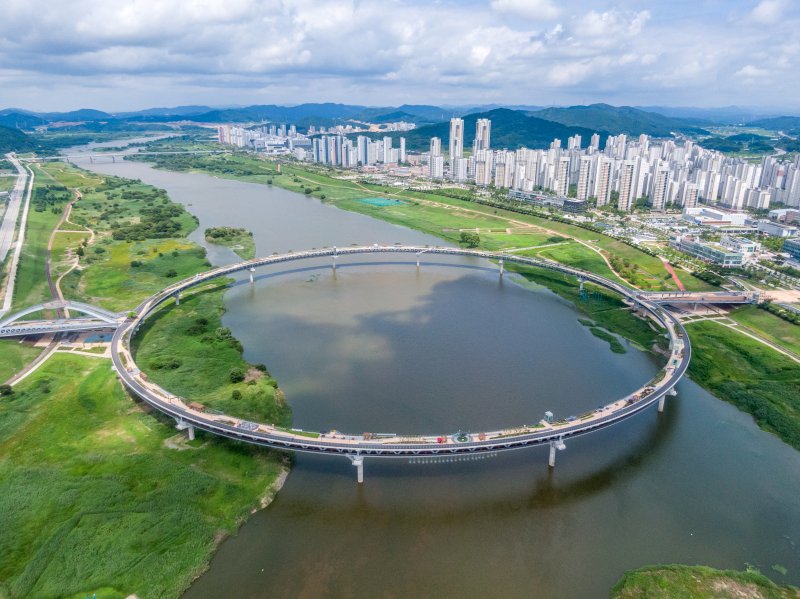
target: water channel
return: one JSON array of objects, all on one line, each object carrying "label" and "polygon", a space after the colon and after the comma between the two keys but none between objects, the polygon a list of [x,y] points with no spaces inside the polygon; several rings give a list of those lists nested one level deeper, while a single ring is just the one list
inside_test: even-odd
[{"label": "water channel", "polygon": [[[741,569],[749,562],[780,582],[800,584],[800,453],[757,428],[750,418],[685,379],[661,416],[652,410],[610,430],[572,441],[558,457],[556,470],[548,471],[543,447],[514,452],[483,461],[420,465],[399,461],[367,460],[365,485],[359,487],[347,460],[299,455],[286,485],[269,508],[252,516],[235,537],[223,542],[206,573],[184,594],[187,599],[221,597],[426,597],[430,596],[563,597],[604,597],[624,570],[654,563],[687,563]],[[545,289],[531,290],[467,261],[447,266],[371,263],[338,268],[335,278],[329,267],[261,277],[255,287],[236,285],[226,295],[225,323],[243,343],[247,360],[266,363],[287,394],[297,427],[355,432],[455,432],[538,420],[547,408],[559,415],[575,414],[626,393],[650,377],[660,365],[651,356],[629,346],[626,355],[614,354],[576,321],[580,313]],[[206,246],[201,233],[207,226],[243,226],[253,231],[259,254],[359,242],[442,243],[435,238],[342,210],[285,190],[195,174],[164,172],[138,162],[89,163],[77,160],[82,167],[140,180],[165,189],[201,220],[193,239]],[[216,265],[237,259],[228,249],[210,247],[209,258]],[[770,569],[774,564],[788,568],[786,577]]]}]

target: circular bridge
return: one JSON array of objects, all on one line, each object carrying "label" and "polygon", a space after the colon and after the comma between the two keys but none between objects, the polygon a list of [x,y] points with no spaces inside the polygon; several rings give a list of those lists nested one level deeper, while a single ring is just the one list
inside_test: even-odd
[{"label": "circular bridge", "polygon": [[[394,245],[388,246],[374,245],[319,249],[263,257],[217,268],[176,283],[143,302],[135,311],[136,316],[127,320],[115,331],[111,346],[114,367],[126,387],[151,406],[176,420],[180,429],[187,429],[192,439],[196,428],[229,438],[280,449],[348,457],[357,468],[359,482],[363,482],[363,461],[365,457],[402,458],[417,460],[476,456],[539,445],[550,445],[550,466],[554,466],[556,449],[564,449],[564,440],[610,427],[637,414],[655,403],[663,411],[665,395],[675,395],[674,387],[684,374],[690,361],[691,349],[687,334],[676,317],[638,291],[592,273],[572,268],[550,260],[460,248]],[[330,257],[335,270],[337,258],[364,254],[415,254],[418,267],[424,254],[464,256],[497,261],[501,277],[506,263],[548,269],[575,277],[580,285],[590,282],[620,294],[638,310],[664,328],[669,338],[670,353],[666,366],[652,379],[636,391],[611,403],[577,416],[555,421],[546,420],[505,429],[474,434],[456,433],[450,436],[370,435],[327,434],[279,428],[269,424],[246,421],[229,415],[209,413],[193,408],[188,399],[178,397],[147,379],[138,368],[130,351],[130,339],[142,323],[162,304],[171,300],[180,301],[182,292],[222,276],[249,270],[251,284],[255,268],[309,259]]]}]

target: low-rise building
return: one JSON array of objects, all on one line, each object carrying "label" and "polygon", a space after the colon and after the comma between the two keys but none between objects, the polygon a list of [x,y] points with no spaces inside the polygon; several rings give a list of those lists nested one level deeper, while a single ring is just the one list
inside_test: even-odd
[{"label": "low-rise building", "polygon": [[798,228],[795,226],[788,225],[766,220],[762,220],[758,222],[758,231],[769,236],[783,238],[788,238],[798,234]]},{"label": "low-rise building", "polygon": [[703,242],[690,236],[681,236],[671,241],[670,245],[675,248],[688,254],[706,261],[714,263],[724,267],[740,267],[744,262],[744,257],[742,253],[730,249],[718,243],[708,242]]},{"label": "low-rise building", "polygon": [[783,250],[794,258],[800,261],[800,238],[796,238],[794,239],[787,239],[784,243]]}]

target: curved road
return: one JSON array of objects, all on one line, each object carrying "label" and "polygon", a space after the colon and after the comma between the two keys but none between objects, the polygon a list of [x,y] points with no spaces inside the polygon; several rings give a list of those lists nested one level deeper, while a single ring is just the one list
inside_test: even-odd
[{"label": "curved road", "polygon": [[[325,249],[259,258],[218,268],[174,284],[142,303],[136,310],[136,317],[128,320],[117,329],[110,344],[113,364],[125,386],[152,407],[174,418],[181,428],[198,428],[218,435],[256,444],[287,450],[346,456],[360,467],[363,457],[382,457],[386,458],[490,453],[545,444],[559,446],[566,439],[612,426],[640,412],[668,395],[686,371],[691,355],[688,337],[678,319],[657,304],[642,298],[638,291],[596,275],[543,259],[456,248],[376,245]],[[211,414],[190,408],[187,400],[177,397],[151,382],[138,369],[129,351],[130,339],[144,320],[160,305],[188,289],[218,277],[269,265],[330,256],[334,261],[341,256],[378,253],[434,254],[463,256],[499,260],[501,267],[506,262],[549,269],[575,276],[581,281],[589,281],[621,294],[663,326],[669,334],[671,353],[666,367],[652,380],[635,392],[610,404],[576,417],[551,423],[543,422],[496,431],[468,435],[464,438],[427,436],[387,436],[379,438],[352,435],[311,433],[297,430],[283,430],[267,424],[248,422],[231,416]]]}]

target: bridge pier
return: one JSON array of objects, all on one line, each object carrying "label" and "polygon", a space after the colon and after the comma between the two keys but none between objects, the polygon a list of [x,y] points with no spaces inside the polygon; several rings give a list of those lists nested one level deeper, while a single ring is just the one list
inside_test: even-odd
[{"label": "bridge pier", "polygon": [[659,400],[658,403],[658,413],[662,413],[664,412],[665,404],[665,395],[662,395]]},{"label": "bridge pier", "polygon": [[550,442],[550,447],[548,464],[550,468],[554,468],[556,459],[556,450],[560,451],[566,449],[566,446],[561,438]]},{"label": "bridge pier", "polygon": [[335,256],[334,254],[332,257],[332,269],[335,274],[336,270],[336,268],[337,262],[336,264],[337,258],[336,254]]},{"label": "bridge pier", "polygon": [[499,275],[502,277],[504,273],[504,261],[501,257],[499,260]]},{"label": "bridge pier", "polygon": [[582,292],[584,291],[584,283],[585,283],[584,279],[579,278],[579,291]]},{"label": "bridge pier", "polygon": [[249,270],[249,281],[251,286],[254,285],[254,276],[255,268],[252,268],[252,266]]},{"label": "bridge pier", "polygon": [[180,305],[181,293],[179,292],[175,294],[175,303],[176,305]]},{"label": "bridge pier", "polygon": [[364,464],[364,457],[360,456],[350,457],[352,465],[356,467],[357,471],[357,482],[362,485],[364,481],[364,472],[363,468]]},{"label": "bridge pier", "polygon": [[190,441],[195,439],[195,427],[192,425],[187,423],[182,420],[177,420],[176,428],[180,431],[185,430],[187,431],[188,438]]}]

